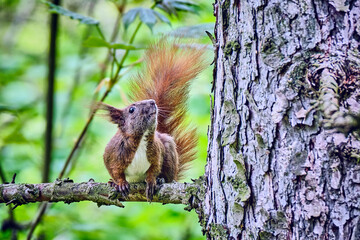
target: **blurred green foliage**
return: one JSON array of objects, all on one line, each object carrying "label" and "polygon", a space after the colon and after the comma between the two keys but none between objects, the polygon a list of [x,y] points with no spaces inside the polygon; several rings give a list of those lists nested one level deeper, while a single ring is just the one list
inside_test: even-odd
[{"label": "blurred green foliage", "polygon": [[[16,182],[40,183],[43,164],[45,117],[45,103],[47,71],[47,56],[49,37],[49,13],[48,6],[40,1],[30,0],[0,0],[0,163],[6,180],[11,181],[12,173],[17,173]],[[69,205],[61,203],[51,205],[42,222],[35,231],[35,235],[47,239],[204,239],[195,212],[185,212],[182,205],[163,205],[155,203],[124,203],[125,208],[107,207],[98,208],[94,203],[82,202]],[[60,21],[56,87],[56,101],[53,159],[50,176],[54,181],[67,157],[89,114],[89,107],[99,84],[104,61],[107,54],[107,48],[87,48],[82,43],[90,36],[100,38],[96,27],[83,24],[66,17],[61,17]],[[161,14],[155,25],[149,22],[148,27],[143,24],[135,38],[134,45],[145,47],[163,35],[169,35],[195,37],[191,42],[212,45],[204,31],[211,31],[214,20],[211,3],[207,0],[196,1],[196,7],[186,1],[165,0],[163,10],[155,9]],[[100,182],[108,182],[109,176],[103,164],[102,155],[104,148],[116,130],[115,126],[97,117],[93,122],[87,135],[66,176],[77,182],[86,181],[92,178]],[[199,137],[198,158],[187,173],[186,182],[203,174],[207,153],[207,127],[209,123],[209,98],[212,76],[212,68],[208,67],[193,83],[189,103],[189,118],[198,129]],[[71,11],[96,19],[106,39],[110,39],[119,11],[125,13],[134,8],[151,8],[153,1],[135,0],[130,1],[80,0],[63,0],[62,5]],[[114,87],[106,102],[119,107],[127,105],[126,99],[128,84],[141,68],[141,64],[137,64],[132,68],[125,68],[119,73],[123,76]],[[37,211],[38,204],[30,204],[14,209],[16,222],[25,226],[33,219]],[[118,36],[115,42],[126,44],[141,18],[134,18],[135,22],[126,29],[120,23]],[[125,66],[140,60],[144,50],[131,51],[125,62]],[[0,208],[0,223],[9,218],[8,208],[3,205]],[[10,230],[0,231],[0,239],[10,239]],[[24,239],[27,233],[27,229],[19,231],[19,238]],[[183,10],[170,15],[165,11],[172,12],[174,6]],[[120,49],[115,52],[119,58],[125,53]],[[213,57],[211,49],[208,55],[209,64]],[[110,77],[109,67],[103,77]],[[115,6],[126,3],[122,9]],[[171,26],[167,22],[163,17],[169,19]]]}]

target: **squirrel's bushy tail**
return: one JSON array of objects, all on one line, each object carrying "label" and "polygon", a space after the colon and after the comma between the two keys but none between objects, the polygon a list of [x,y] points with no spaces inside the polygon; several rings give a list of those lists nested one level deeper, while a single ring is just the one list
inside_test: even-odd
[{"label": "squirrel's bushy tail", "polygon": [[157,131],[171,135],[175,140],[179,157],[179,171],[177,175],[177,179],[181,178],[187,164],[196,158],[196,151],[197,141],[196,130],[188,125],[185,120],[190,83],[205,67],[204,58],[205,49],[191,48],[180,48],[176,41],[171,42],[161,38],[160,41],[150,46],[145,55],[144,63],[145,69],[142,73],[138,75],[131,86],[131,92],[133,93],[132,100],[137,101],[148,99],[155,99],[159,111]]}]

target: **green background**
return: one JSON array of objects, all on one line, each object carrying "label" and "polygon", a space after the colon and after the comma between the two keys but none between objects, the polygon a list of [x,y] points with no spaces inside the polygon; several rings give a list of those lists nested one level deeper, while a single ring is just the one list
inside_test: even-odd
[{"label": "green background", "polygon": [[[48,6],[39,1],[20,1],[0,0],[0,163],[7,181],[11,181],[12,174],[17,172],[16,183],[40,183],[44,157],[45,104],[47,73],[47,59],[49,40],[49,15]],[[47,239],[203,239],[196,212],[186,212],[183,205],[163,205],[156,203],[124,203],[125,209],[104,206],[99,208],[93,202],[82,202],[68,205],[61,203],[52,204],[34,234]],[[94,27],[82,24],[61,15],[58,43],[58,56],[55,95],[54,147],[50,178],[54,181],[87,119],[91,102],[99,81],[101,65],[108,51],[104,48],[86,48],[82,46],[85,32],[90,30],[90,36],[99,36]],[[191,86],[188,118],[197,129],[199,135],[198,158],[187,173],[184,181],[197,178],[203,174],[207,153],[207,131],[209,123],[211,82],[213,53],[210,40],[203,31],[211,28],[214,23],[212,4],[209,0],[196,1],[199,5],[196,14],[183,12],[177,17],[169,17],[172,27],[165,23],[157,23],[151,30],[143,24],[135,40],[135,45],[146,46],[162,36],[186,31],[177,28],[205,24],[197,28],[199,33],[193,31],[188,33],[192,37],[191,42],[208,45],[209,49],[207,56],[209,67],[196,78]],[[72,163],[71,170],[66,176],[77,182],[87,181],[91,178],[98,182],[108,182],[109,176],[103,164],[102,156],[105,146],[116,131],[116,126],[109,123],[100,117],[96,117],[90,128],[85,141]],[[100,0],[96,3],[92,17],[100,21],[100,26],[106,38],[110,37],[117,14],[113,1]],[[105,102],[118,107],[124,107],[129,83],[141,69],[141,63],[128,71],[127,67],[122,72],[123,76],[113,89]],[[29,224],[37,212],[38,204],[29,204],[15,208],[15,220],[24,225]],[[69,10],[85,15],[90,1],[72,0],[63,0],[62,5]],[[132,23],[127,31],[121,24],[117,42],[127,42],[137,23]],[[152,1],[128,1],[125,12],[135,7],[151,7]],[[69,94],[72,88],[75,74],[79,71],[79,65],[81,70],[79,85],[74,91],[74,97],[68,106]],[[144,50],[132,51],[124,65],[130,64],[140,59]],[[4,204],[0,206],[0,223],[8,218],[8,209]],[[0,231],[0,239],[10,239],[10,231]],[[24,19],[22,11],[30,11],[31,6],[35,6],[30,15]],[[26,229],[19,232],[20,239],[24,239],[27,233]],[[86,52],[82,58],[78,55],[82,48]],[[123,54],[123,50],[118,50],[119,57]]]}]

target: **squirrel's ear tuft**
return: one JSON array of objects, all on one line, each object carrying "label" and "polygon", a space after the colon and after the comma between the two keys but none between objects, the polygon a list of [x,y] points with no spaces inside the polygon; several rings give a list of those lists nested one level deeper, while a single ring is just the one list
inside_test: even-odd
[{"label": "squirrel's ear tuft", "polygon": [[122,110],[106,104],[99,102],[96,105],[96,109],[106,111],[106,113],[104,114],[99,114],[102,115],[109,121],[113,123],[121,126],[124,125],[125,121]]}]

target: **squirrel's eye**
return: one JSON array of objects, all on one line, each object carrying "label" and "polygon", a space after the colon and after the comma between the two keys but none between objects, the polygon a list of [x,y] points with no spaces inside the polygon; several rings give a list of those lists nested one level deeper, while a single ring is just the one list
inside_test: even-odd
[{"label": "squirrel's eye", "polygon": [[129,112],[129,113],[133,113],[135,111],[135,107],[130,107]]}]

